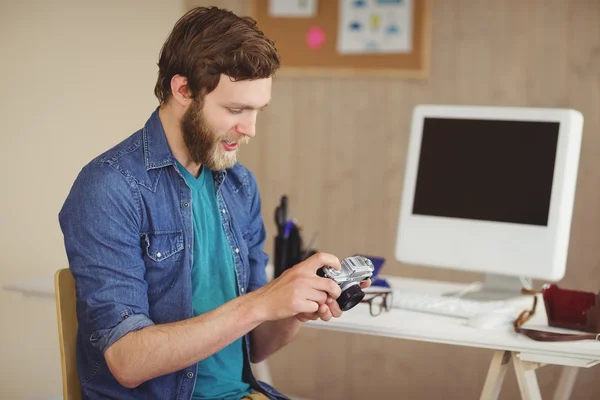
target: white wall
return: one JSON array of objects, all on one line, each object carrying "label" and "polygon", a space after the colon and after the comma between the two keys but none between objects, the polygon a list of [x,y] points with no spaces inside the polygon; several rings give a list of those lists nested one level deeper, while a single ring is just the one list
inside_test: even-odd
[{"label": "white wall", "polygon": [[[62,237],[57,220],[57,214],[77,173],[87,161],[140,128],[157,105],[153,92],[160,48],[174,23],[184,10],[182,0],[114,0],[92,1],[70,0],[0,0],[0,284],[15,279],[53,275],[56,270],[66,266]],[[19,293],[0,291],[0,399],[38,398],[61,391],[60,370],[54,302],[49,299],[26,298]]]}]

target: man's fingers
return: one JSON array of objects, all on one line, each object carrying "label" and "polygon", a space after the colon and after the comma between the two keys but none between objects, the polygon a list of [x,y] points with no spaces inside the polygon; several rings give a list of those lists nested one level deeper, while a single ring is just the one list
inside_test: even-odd
[{"label": "man's fingers", "polygon": [[300,308],[298,314],[305,314],[316,313],[321,305],[316,302],[311,300],[304,300],[301,304],[299,308]]},{"label": "man's fingers", "polygon": [[337,284],[332,280],[328,278],[323,278],[316,276],[313,278],[311,278],[311,288],[324,292],[334,299],[337,299],[341,293],[341,290],[338,284]]},{"label": "man's fingers", "polygon": [[328,296],[327,292],[320,290],[315,289],[311,289],[307,294],[307,300],[310,300],[315,302],[320,305],[321,305],[325,304],[326,300],[327,300]]},{"label": "man's fingers", "polygon": [[370,287],[372,283],[371,280],[371,279],[366,280],[368,281],[364,281],[360,283],[360,287],[363,289]]},{"label": "man's fingers", "polygon": [[296,317],[300,322],[304,323],[308,321],[309,319],[304,316],[304,314],[299,314]]},{"label": "man's fingers", "polygon": [[315,274],[317,270],[323,266],[329,266],[339,270],[341,269],[341,265],[339,259],[335,256],[331,254],[325,253],[316,253],[304,261],[305,265],[312,270]]},{"label": "man's fingers", "polygon": [[311,313],[302,313],[297,315],[296,317],[299,321],[304,323],[305,322],[312,320],[316,320],[319,319],[319,314],[318,312],[315,312]]},{"label": "man's fingers", "polygon": [[320,306],[318,311],[320,319],[327,322],[328,321],[332,318],[332,314],[328,305],[324,304],[325,305]]},{"label": "man's fingers", "polygon": [[297,314],[296,317],[299,321],[303,323],[308,321],[321,319],[326,322],[330,320],[335,317],[336,318],[340,317],[343,314],[336,301],[330,297],[328,297],[326,302],[318,307],[317,312],[305,312]]},{"label": "man's fingers", "polygon": [[336,301],[331,298],[327,298],[327,305],[333,317],[338,318],[342,315],[342,311],[339,305]]}]

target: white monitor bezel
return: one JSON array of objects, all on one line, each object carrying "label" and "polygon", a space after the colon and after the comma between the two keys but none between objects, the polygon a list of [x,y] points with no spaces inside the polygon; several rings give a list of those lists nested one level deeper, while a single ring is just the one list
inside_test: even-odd
[{"label": "white monitor bezel", "polygon": [[[569,109],[476,106],[418,105],[413,112],[395,250],[396,259],[404,263],[459,270],[464,270],[503,275],[542,279],[557,282],[565,273],[582,135],[583,117],[579,111]],[[424,119],[429,117],[506,120],[548,121],[560,123],[548,222],[548,226],[537,226],[520,224],[417,215],[412,214]]]}]

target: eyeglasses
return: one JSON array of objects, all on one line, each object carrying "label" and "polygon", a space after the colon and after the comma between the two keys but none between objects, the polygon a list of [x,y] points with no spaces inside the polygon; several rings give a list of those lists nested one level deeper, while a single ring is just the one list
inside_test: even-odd
[{"label": "eyeglasses", "polygon": [[537,292],[532,290],[526,289],[521,289],[522,294],[528,294],[533,295],[533,304],[531,309],[525,310],[521,312],[518,316],[513,322],[514,327],[517,331],[528,321],[533,317],[536,311],[537,307],[538,299]]},{"label": "eyeglasses", "polygon": [[361,301],[361,303],[369,303],[369,309],[371,316],[377,316],[381,314],[383,310],[390,311],[392,307],[393,301],[393,291],[382,291],[380,292],[367,292],[365,296]]}]

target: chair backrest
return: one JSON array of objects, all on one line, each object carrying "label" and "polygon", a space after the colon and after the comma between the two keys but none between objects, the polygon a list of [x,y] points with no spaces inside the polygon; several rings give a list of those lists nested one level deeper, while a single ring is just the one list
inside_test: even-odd
[{"label": "chair backrest", "polygon": [[81,400],[80,384],[77,370],[76,347],[76,339],[78,324],[76,313],[76,300],[75,283],[72,274],[69,269],[62,269],[57,271],[54,278],[58,326],[62,374],[63,398],[66,400]]}]

